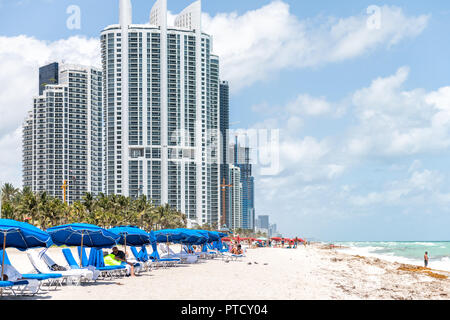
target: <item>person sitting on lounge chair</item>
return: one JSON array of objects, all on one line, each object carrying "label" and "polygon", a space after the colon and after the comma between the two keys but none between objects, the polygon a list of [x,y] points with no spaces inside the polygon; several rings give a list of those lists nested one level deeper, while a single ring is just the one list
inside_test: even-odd
[{"label": "person sitting on lounge chair", "polygon": [[236,248],[236,246],[234,247],[233,248],[231,251],[232,254],[240,255],[244,253],[243,252],[241,245],[239,243],[239,246],[238,244]]},{"label": "person sitting on lounge chair", "polygon": [[[14,268],[10,265],[6,264],[4,265],[3,274],[3,278],[0,280],[5,281],[15,282],[17,281],[26,280],[28,283],[27,287],[26,287],[29,291],[33,293],[37,293],[39,289],[40,285],[38,280],[30,279],[24,279],[20,273]],[[0,275],[2,272],[2,267],[0,263]]]},{"label": "person sitting on lounge chair", "polygon": [[119,250],[118,249],[117,247],[113,247],[112,252],[113,255],[116,260],[127,263],[129,266],[130,264],[131,272],[131,276],[135,276],[134,269],[134,263],[130,262],[127,261],[125,254],[123,251]]}]

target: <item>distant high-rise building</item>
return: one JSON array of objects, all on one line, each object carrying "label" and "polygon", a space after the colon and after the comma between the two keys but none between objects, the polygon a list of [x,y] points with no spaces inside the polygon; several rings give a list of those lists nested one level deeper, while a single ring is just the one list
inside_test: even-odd
[{"label": "distant high-rise building", "polygon": [[201,1],[196,1],[181,12],[175,19],[175,26],[168,26],[167,0],[158,0],[151,9],[149,22],[145,24],[132,24],[131,0],[120,0],[119,24],[107,26],[101,33],[102,61],[104,74],[105,136],[105,185],[107,194],[118,194],[134,197],[146,195],[157,204],[168,204],[186,214],[189,219],[201,225],[207,223],[211,224],[220,222],[220,199],[219,84],[219,58],[212,54],[212,37],[202,32],[201,19]]},{"label": "distant high-rise building", "polygon": [[77,65],[64,64],[58,67],[58,83],[45,84],[41,95],[34,98],[33,108],[28,114],[23,127],[23,184],[30,187],[35,192],[46,192],[52,196],[63,198],[62,184],[67,180],[67,199],[69,203],[81,199],[85,192],[100,193],[103,185],[102,176],[102,140],[102,72],[96,68]]},{"label": "distant high-rise building", "polygon": [[278,232],[277,229],[277,225],[275,224],[270,224],[269,227],[269,232],[268,236],[271,237],[275,236]]},{"label": "distant high-rise building", "polygon": [[252,175],[252,166],[250,156],[250,148],[240,146],[236,137],[235,143],[229,149],[229,154],[230,162],[235,166],[239,167],[242,189],[242,228],[252,230],[255,228],[255,215],[254,192],[254,178]]},{"label": "distant high-rise building", "polygon": [[[229,115],[229,85],[227,81],[221,81],[220,86],[220,132],[222,140],[222,145],[220,159],[221,159],[220,172],[220,183],[226,185],[230,185],[229,177],[228,146]],[[225,188],[225,193],[221,192],[221,216],[226,217],[230,217],[230,201],[229,190]],[[225,206],[222,205],[224,202]]]},{"label": "distant high-rise building", "polygon": [[232,186],[230,189],[230,214],[227,220],[227,225],[231,230],[236,229],[243,228],[242,205],[242,192],[241,175],[241,171],[239,167],[230,164],[229,169],[229,180]]},{"label": "distant high-rise building", "polygon": [[269,229],[269,216],[267,215],[259,215],[257,219],[257,228],[264,229]]}]

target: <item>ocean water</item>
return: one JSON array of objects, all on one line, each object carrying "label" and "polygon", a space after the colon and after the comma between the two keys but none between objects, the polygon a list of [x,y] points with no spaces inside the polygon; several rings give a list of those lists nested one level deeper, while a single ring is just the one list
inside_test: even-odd
[{"label": "ocean water", "polygon": [[426,251],[428,252],[429,260],[428,267],[433,269],[450,271],[450,241],[440,242],[424,242],[418,241],[414,242],[337,242],[333,244],[349,247],[337,250],[351,254],[365,256],[376,257],[387,261],[403,263],[421,266],[424,266],[423,256]]}]

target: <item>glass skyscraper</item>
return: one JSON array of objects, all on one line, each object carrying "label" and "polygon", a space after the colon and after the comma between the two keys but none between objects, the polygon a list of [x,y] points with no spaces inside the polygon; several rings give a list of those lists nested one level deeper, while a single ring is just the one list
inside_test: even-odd
[{"label": "glass skyscraper", "polygon": [[219,160],[220,156],[219,139],[220,120],[219,107],[219,58],[212,54],[212,37],[201,31],[201,1],[196,1],[181,12],[176,18],[174,27],[167,24],[167,0],[158,0],[151,9],[149,22],[145,24],[133,24],[131,0],[120,0],[120,24],[108,26],[101,33],[104,99],[105,149],[105,185],[107,194],[120,194],[133,197],[146,195],[157,204],[168,204],[186,214],[188,219],[201,225],[205,223],[218,223],[220,218]]},{"label": "glass skyscraper", "polygon": [[49,84],[58,84],[59,82],[59,63],[55,62],[48,65],[40,67],[39,70],[39,95],[42,95],[46,85]]}]

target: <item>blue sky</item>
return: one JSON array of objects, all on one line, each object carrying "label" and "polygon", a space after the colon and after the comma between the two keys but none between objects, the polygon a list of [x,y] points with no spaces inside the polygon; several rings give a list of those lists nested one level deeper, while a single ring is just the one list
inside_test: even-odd
[{"label": "blue sky", "polygon": [[[213,35],[215,52],[221,56],[221,72],[223,80],[229,80],[232,88],[230,118],[234,128],[267,128],[280,130],[280,172],[264,177],[256,166],[256,214],[269,214],[284,235],[299,235],[327,240],[448,240],[448,227],[450,223],[450,172],[448,164],[450,141],[450,123],[446,120],[450,111],[450,44],[448,37],[450,26],[450,7],[447,1],[337,1],[203,0],[204,30]],[[102,29],[118,20],[118,1],[110,0],[0,0],[0,71],[0,109],[4,116],[0,123],[0,147],[12,156],[0,160],[0,179],[21,186],[20,127],[36,90],[36,66],[54,58],[64,57],[68,61],[96,61],[96,42]],[[146,23],[153,1],[133,0],[133,22]],[[81,10],[81,30],[69,30],[66,26],[68,5],[78,5]],[[379,6],[381,14],[380,30],[366,30],[367,8],[372,5]],[[192,1],[174,0],[169,2],[169,9],[175,15]],[[19,74],[21,82],[11,83],[11,74]]]}]

